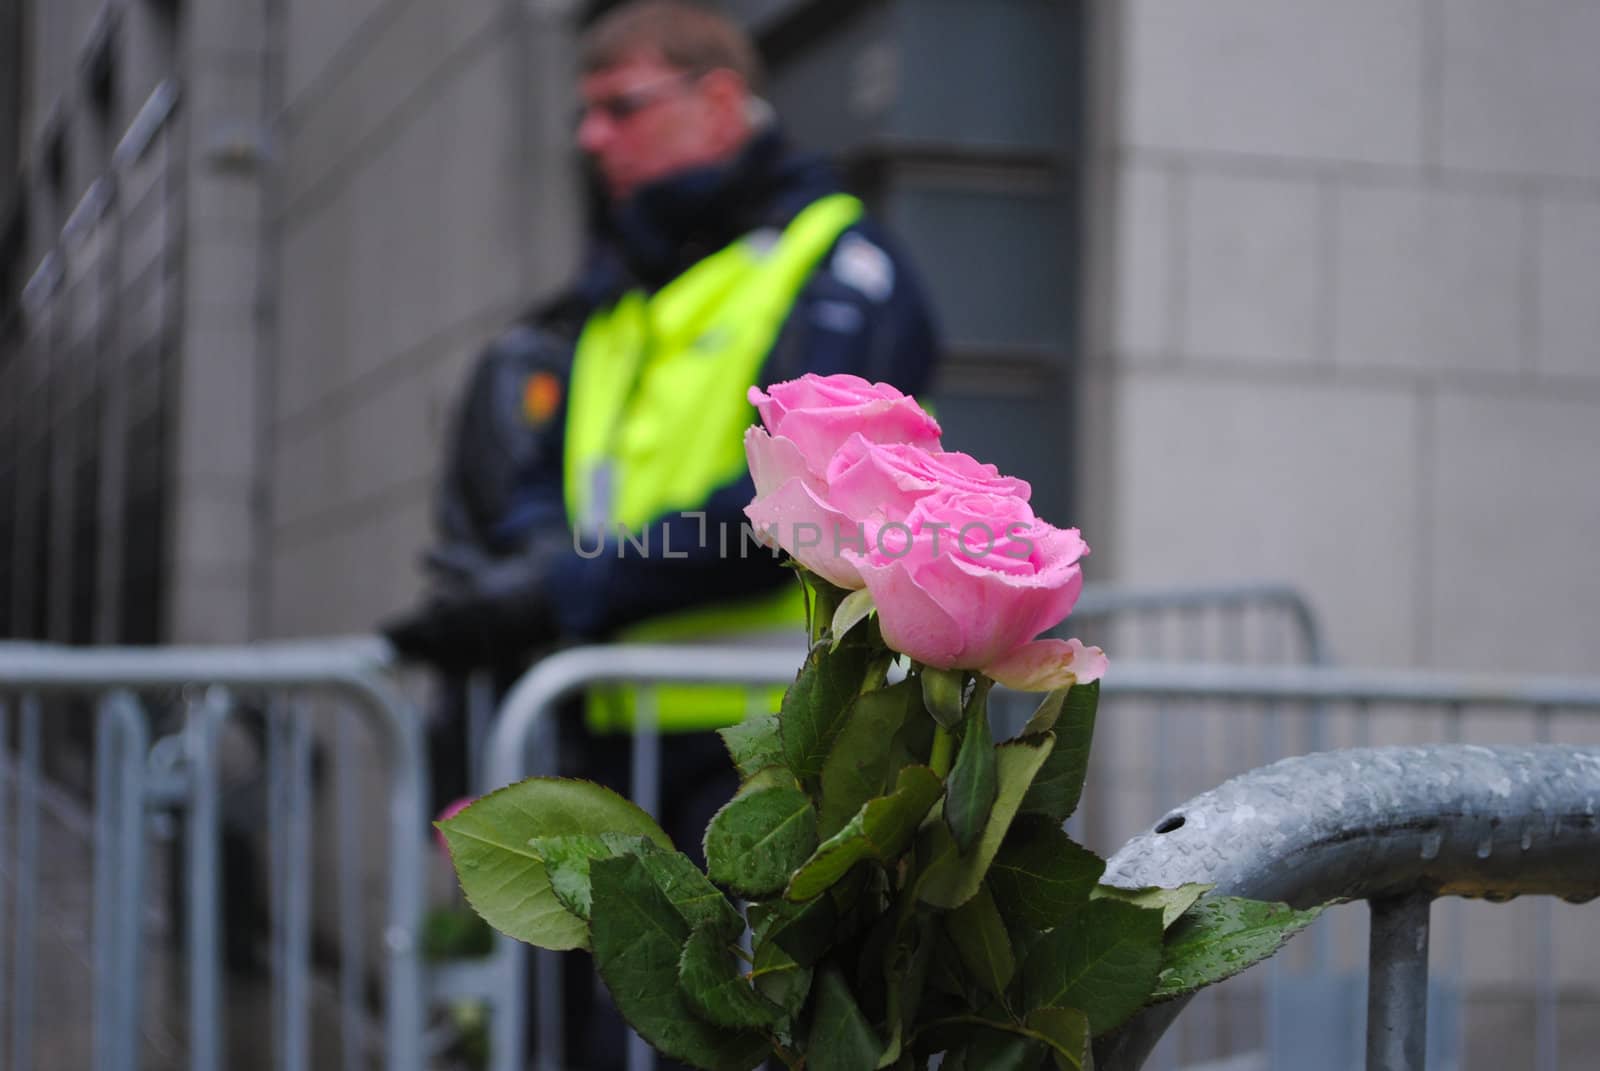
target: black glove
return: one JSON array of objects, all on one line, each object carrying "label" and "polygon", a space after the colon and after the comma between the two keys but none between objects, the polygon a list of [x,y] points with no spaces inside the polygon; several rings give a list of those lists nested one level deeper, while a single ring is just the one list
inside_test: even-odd
[{"label": "black glove", "polygon": [[419,610],[380,625],[380,629],[403,659],[426,662],[448,671],[504,666],[524,658],[532,649],[555,641],[559,629],[545,593],[540,568],[526,557],[490,563],[430,597]]}]

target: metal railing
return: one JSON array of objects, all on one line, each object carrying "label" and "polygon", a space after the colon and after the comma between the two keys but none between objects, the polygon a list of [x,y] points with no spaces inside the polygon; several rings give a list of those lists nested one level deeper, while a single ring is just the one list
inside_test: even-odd
[{"label": "metal railing", "polygon": [[1062,635],[1076,635],[1119,656],[1166,662],[1213,662],[1230,665],[1263,664],[1323,665],[1332,661],[1320,622],[1306,595],[1281,581],[1251,583],[1173,587],[1115,584],[1087,584],[1070,617],[1056,631]]},{"label": "metal railing", "polygon": [[[1252,897],[1306,907],[1334,899],[1368,900],[1372,911],[1365,1056],[1367,1071],[1421,1071],[1426,1057],[1430,909],[1434,898],[1451,894],[1498,900],[1541,894],[1584,903],[1600,894],[1600,825],[1595,814],[1600,791],[1600,748],[1445,746],[1419,748],[1355,749],[1288,759],[1237,778],[1175,809],[1110,859],[1104,881],[1125,887],[1214,883],[1214,894]],[[1097,1065],[1111,1071],[1137,1071],[1188,1001],[1181,999],[1147,1009],[1097,1046]],[[1373,691],[1429,696],[1421,681],[1373,681]],[[1514,689],[1572,699],[1577,693],[1555,686]],[[1332,693],[1331,680],[1304,682],[1323,694]],[[1503,693],[1506,682],[1484,682],[1481,691]]]},{"label": "metal railing", "polygon": [[[228,982],[223,967],[223,930],[223,734],[249,705],[264,719],[270,893],[273,1042],[278,1067],[310,1067],[312,998],[313,701],[337,703],[360,717],[380,743],[385,771],[386,898],[378,959],[386,985],[382,1046],[387,1068],[417,1071],[423,1066],[424,986],[417,944],[422,915],[428,801],[420,719],[384,669],[388,652],[374,640],[337,643],[260,645],[243,648],[75,649],[0,643],[0,726],[19,728],[15,764],[0,746],[0,773],[16,784],[14,814],[6,815],[8,786],[0,781],[0,831],[15,827],[14,851],[0,850],[0,891],[10,884],[17,896],[8,937],[9,1065],[16,1070],[41,1065],[34,1019],[40,946],[41,818],[59,822],[75,802],[69,797],[44,812],[47,721],[58,737],[94,724],[92,969],[93,1065],[98,1071],[138,1067],[146,1044],[148,844],[152,828],[182,823],[185,843],[172,894],[183,899],[181,968],[187,1005],[187,1066],[202,1071],[229,1066],[226,1033]],[[338,769],[331,807],[336,837],[340,977],[337,995],[342,1066],[353,1071],[370,1061],[364,978],[367,962],[362,864],[361,788],[352,770]],[[337,717],[328,726],[335,759],[352,754],[351,717]],[[153,716],[175,706],[179,724],[173,733],[151,744]],[[78,875],[56,892],[83,883]]]},{"label": "metal railing", "polygon": [[[94,1067],[137,1065],[140,978],[151,956],[140,915],[159,881],[144,853],[152,828],[177,816],[189,829],[180,882],[191,909],[184,913],[190,1066],[215,1068],[222,1059],[225,1011],[217,893],[221,793],[217,753],[247,707],[264,727],[267,850],[270,865],[274,1053],[281,1068],[308,1067],[312,977],[307,954],[312,907],[313,782],[320,758],[348,759],[353,718],[317,721],[306,702],[330,694],[354,705],[384,744],[387,770],[387,909],[379,955],[387,983],[385,1035],[388,1068],[417,1068],[426,1059],[423,1027],[427,1002],[470,996],[488,1006],[494,1067],[523,1066],[530,992],[536,1002],[540,1067],[553,1067],[563,1016],[556,956],[539,956],[532,990],[524,949],[502,938],[488,958],[421,967],[416,948],[425,883],[426,779],[420,719],[395,688],[382,643],[367,641],[221,649],[70,649],[0,643],[0,936],[12,942],[0,959],[0,1005],[12,1026],[0,1067],[27,1067],[34,1044],[40,868],[52,852],[39,827],[53,800],[44,770],[59,723],[95,724],[94,767],[93,863]],[[1327,657],[1313,614],[1289,588],[1266,586],[1178,591],[1090,588],[1069,624],[1072,632],[1113,652],[1088,795],[1073,832],[1093,846],[1114,844],[1200,787],[1296,751],[1369,745],[1396,727],[1429,741],[1546,740],[1600,723],[1600,681],[1411,672],[1356,672],[1282,663]],[[475,781],[485,790],[555,767],[554,709],[567,697],[594,683],[721,683],[747,686],[760,703],[799,668],[801,650],[672,646],[583,647],[547,659],[521,679],[492,718],[480,693],[473,705],[493,735],[475,745]],[[1262,1033],[1294,1036],[1319,1008],[1284,1011],[1278,995],[1340,971],[1332,940],[1337,917],[1320,921],[1304,944],[1315,951],[1310,972],[1278,969],[1265,989],[1259,971],[1204,992],[1153,1053],[1153,1066],[1250,1052]],[[360,878],[368,837],[359,817],[362,788],[342,775],[333,783],[338,865],[338,988],[324,1003],[339,1005],[343,1067],[368,1066],[362,969],[368,960]],[[1553,926],[1546,910],[1537,919],[1535,1067],[1552,1070],[1559,1052]],[[631,746],[634,799],[653,811],[661,793],[652,691],[643,687]],[[1443,945],[1456,948],[1434,986],[1461,980],[1459,900],[1441,906]],[[150,742],[162,696],[174,696],[183,716],[180,731]],[[992,704],[998,720],[1027,711],[1028,697],[999,694]],[[1252,1017],[1241,1037],[1224,1038],[1228,1007]],[[1435,1039],[1459,1033],[1461,1016],[1447,1003]],[[69,697],[93,699],[94,711],[72,707]],[[1214,665],[1222,656],[1254,665]],[[649,1060],[636,1046],[634,1067]]]}]

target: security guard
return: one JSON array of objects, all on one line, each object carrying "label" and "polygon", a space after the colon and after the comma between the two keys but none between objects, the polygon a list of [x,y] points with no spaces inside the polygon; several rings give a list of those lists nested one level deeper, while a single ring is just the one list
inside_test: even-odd
[{"label": "security guard", "polygon": [[[757,419],[746,390],[804,374],[849,372],[918,394],[928,387],[936,348],[923,293],[905,262],[821,161],[792,151],[759,93],[762,73],[751,41],[725,18],[682,0],[644,0],[615,9],[584,35],[577,143],[592,165],[597,209],[590,255],[574,288],[517,324],[485,352],[461,407],[438,510],[441,543],[431,556],[438,589],[419,611],[384,629],[402,654],[456,670],[488,665],[511,672],[550,643],[610,639],[679,640],[746,637],[767,629],[799,630],[800,594],[792,575],[763,550],[741,553],[742,510],[754,495],[743,452],[743,430]],[[742,698],[686,688],[662,698],[664,826],[693,855],[707,819],[734,789],[730,765],[710,730],[740,719]],[[626,745],[604,746],[604,735],[628,731],[633,710],[626,694],[608,693],[589,702],[585,775],[625,787]]]}]

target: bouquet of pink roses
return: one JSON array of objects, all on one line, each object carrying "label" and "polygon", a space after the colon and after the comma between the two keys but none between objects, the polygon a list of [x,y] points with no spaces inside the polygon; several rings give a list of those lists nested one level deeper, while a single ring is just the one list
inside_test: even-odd
[{"label": "bouquet of pink roses", "polygon": [[915,403],[893,388],[847,376],[807,377],[750,395],[769,431],[751,427],[745,445],[758,496],[746,512],[759,531],[823,581],[855,593],[844,600],[846,626],[876,610],[885,644],[928,668],[976,671],[1017,690],[1044,691],[1098,680],[1107,667],[1103,652],[1077,642],[1035,638],[1067,617],[1082,590],[1080,559],[1089,552],[1076,529],[1058,530],[1035,517],[1029,505],[1030,486],[964,454],[940,450],[940,426]]},{"label": "bouquet of pink roses", "polygon": [[[938,423],[897,389],[848,376],[808,377],[750,394],[766,428],[750,428],[745,444],[758,495],[746,511],[761,539],[790,553],[811,596],[810,651],[778,710],[722,732],[744,783],[705,831],[706,873],[677,851],[650,817],[616,794],[585,782],[533,779],[494,793],[440,824],[472,906],[504,933],[548,949],[588,948],[625,1019],[659,1051],[709,1071],[748,1071],[769,1056],[814,1071],[923,1067],[938,1052],[946,1069],[1088,1067],[1092,1041],[1145,1005],[1213,983],[1268,955],[1316,913],[1202,895],[1206,888],[1127,890],[1098,885],[1105,864],[1062,830],[1081,796],[1105,655],[1075,640],[1040,638],[1069,614],[1080,593],[1086,546],[1076,530],[1054,528],[1033,515],[1028,484],[940,445]],[[1047,694],[1019,735],[995,744],[987,703],[994,684]]]}]

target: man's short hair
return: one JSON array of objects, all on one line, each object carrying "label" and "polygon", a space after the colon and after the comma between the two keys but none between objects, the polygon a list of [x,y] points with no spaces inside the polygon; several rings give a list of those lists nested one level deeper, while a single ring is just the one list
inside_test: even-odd
[{"label": "man's short hair", "polygon": [[581,70],[586,74],[612,67],[641,50],[656,50],[670,64],[696,75],[727,68],[742,76],[752,93],[761,93],[765,74],[754,43],[740,27],[722,15],[688,0],[634,0],[607,13],[586,30],[581,39]]}]

